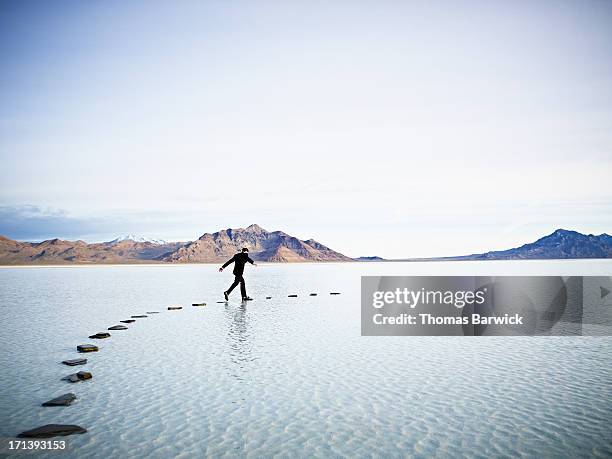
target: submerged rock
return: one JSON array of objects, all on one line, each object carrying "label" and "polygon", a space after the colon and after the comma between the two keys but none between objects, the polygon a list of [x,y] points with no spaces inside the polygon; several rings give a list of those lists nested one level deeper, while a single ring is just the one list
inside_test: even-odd
[{"label": "submerged rock", "polygon": [[330,292],[330,295],[340,295],[340,292]]},{"label": "submerged rock", "polygon": [[53,406],[69,406],[77,398],[75,394],[71,393],[67,393],[60,396],[43,403],[42,406],[48,407]]},{"label": "submerged rock", "polygon": [[310,293],[309,297],[310,296],[316,296],[319,294],[315,293]]},{"label": "submerged rock", "polygon": [[108,330],[127,330],[128,328],[128,327],[121,325],[114,325],[116,326],[109,327]]},{"label": "submerged rock", "polygon": [[173,305],[175,306],[168,306],[167,310],[178,310],[182,309],[182,306],[178,305]]},{"label": "submerged rock", "polygon": [[292,294],[287,296],[290,298],[294,298],[299,296],[296,294]]},{"label": "submerged rock", "polygon": [[148,311],[145,313],[150,314],[158,314],[161,312],[157,311]]},{"label": "submerged rock", "polygon": [[62,361],[62,363],[67,365],[70,366],[83,365],[87,363],[87,359],[82,358],[80,359],[73,359]]},{"label": "submerged rock", "polygon": [[87,352],[96,352],[100,349],[95,345],[91,344],[84,344],[82,345],[78,345],[77,347],[77,351],[80,352],[84,353]]},{"label": "submerged rock", "polygon": [[192,303],[192,306],[206,306],[206,303]]},{"label": "submerged rock", "polygon": [[267,296],[266,299],[272,299],[272,297],[271,296]]},{"label": "submerged rock", "polygon": [[134,319],[139,318],[146,318],[149,316],[145,315],[133,315],[130,317]]},{"label": "submerged rock", "polygon": [[88,337],[91,339],[103,339],[108,338],[112,335],[110,333],[104,332],[99,332],[97,333]]},{"label": "submerged rock", "polygon": [[128,319],[126,320],[120,320],[121,323],[133,323],[137,321],[133,319]]},{"label": "submerged rock", "polygon": [[77,425],[48,424],[43,426],[20,433],[17,437],[24,438],[48,438],[56,436],[65,436],[73,434],[82,434],[87,432],[87,430]]}]

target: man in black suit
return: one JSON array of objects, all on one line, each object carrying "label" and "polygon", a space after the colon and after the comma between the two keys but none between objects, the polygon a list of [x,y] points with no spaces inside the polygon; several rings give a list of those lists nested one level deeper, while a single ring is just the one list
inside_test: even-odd
[{"label": "man in black suit", "polygon": [[256,266],[253,260],[248,255],[248,248],[243,248],[241,252],[237,253],[220,268],[218,272],[222,272],[224,268],[231,264],[233,261],[234,265],[233,274],[236,276],[234,281],[227,291],[224,292],[224,296],[226,301],[229,299],[229,295],[234,288],[239,284],[241,289],[242,301],[245,301],[253,299],[247,296],[245,282],[243,276],[245,264],[248,262],[255,266]]}]

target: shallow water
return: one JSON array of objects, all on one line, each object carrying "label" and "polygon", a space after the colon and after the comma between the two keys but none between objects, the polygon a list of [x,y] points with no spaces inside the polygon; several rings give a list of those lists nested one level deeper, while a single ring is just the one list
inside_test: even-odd
[{"label": "shallow water", "polygon": [[[228,305],[215,303],[232,279],[231,273],[218,273],[213,265],[151,266],[119,266],[0,269],[0,304],[3,320],[0,329],[0,436],[8,437],[46,423],[74,423],[89,429],[87,434],[65,437],[69,451],[48,457],[244,457],[493,457],[497,456],[560,457],[612,456],[612,337],[360,337],[360,275],[611,275],[611,261],[482,262],[265,265],[246,269],[247,288],[255,300],[241,307],[237,289]],[[90,362],[84,367],[65,367],[60,360],[79,357],[74,346],[92,341],[87,336],[145,311],[162,311],[96,342],[101,352],[86,355]],[[79,397],[71,407],[43,408],[39,404],[71,390]],[[83,369],[93,372],[94,380],[73,384],[59,380],[65,375]],[[182,303],[184,310],[167,312],[168,304]],[[191,307],[192,302],[207,301],[207,307]],[[341,296],[329,296],[330,290],[343,292]]]}]

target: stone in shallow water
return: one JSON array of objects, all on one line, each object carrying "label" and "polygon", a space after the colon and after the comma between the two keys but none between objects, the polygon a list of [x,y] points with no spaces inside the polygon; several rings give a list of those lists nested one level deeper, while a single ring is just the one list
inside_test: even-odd
[{"label": "stone in shallow water", "polygon": [[68,360],[62,361],[62,363],[70,366],[83,365],[87,363],[87,359],[72,359]]},{"label": "stone in shallow water", "polygon": [[82,380],[92,379],[92,374],[89,372],[83,371],[79,371],[77,374],[78,378]]},{"label": "stone in shallow water", "polygon": [[309,297],[310,296],[316,296],[319,294],[315,293],[310,293]]},{"label": "stone in shallow water", "polygon": [[133,323],[137,321],[134,319],[128,319],[126,320],[120,320],[121,323]]},{"label": "stone in shallow water", "polygon": [[330,295],[340,295],[340,292],[330,292]]},{"label": "stone in shallow water", "polygon": [[134,319],[139,318],[145,318],[149,316],[146,315],[133,315],[130,317]]},{"label": "stone in shallow water", "polygon": [[74,382],[78,382],[81,380],[77,377],[79,376],[75,373],[64,377],[64,378],[61,379],[67,381],[74,383]]},{"label": "stone in shallow water", "polygon": [[80,371],[80,372],[73,374],[67,376],[63,378],[62,379],[73,383],[90,379],[92,379],[92,375],[90,372]]},{"label": "stone in shallow water", "polygon": [[17,437],[24,438],[48,438],[58,436],[65,436],[73,434],[82,434],[87,432],[87,430],[77,425],[48,424],[43,426],[20,433]]},{"label": "stone in shallow water", "polygon": [[97,333],[88,337],[91,339],[103,339],[108,338],[112,335],[110,333],[104,332],[99,332]]},{"label": "stone in shallow water", "polygon": [[145,313],[150,314],[158,314],[161,312],[157,311],[148,311]]},{"label": "stone in shallow water", "polygon": [[167,310],[178,310],[182,309],[182,306],[178,305],[174,305],[172,306],[168,306]]},{"label": "stone in shallow water", "polygon": [[298,296],[297,294],[292,294],[287,296],[290,298],[294,298]]},{"label": "stone in shallow water", "polygon": [[127,330],[128,328],[128,327],[121,325],[114,325],[116,326],[109,327],[108,330]]},{"label": "stone in shallow water", "polygon": [[71,393],[67,393],[60,396],[43,403],[42,406],[48,407],[53,406],[68,406],[77,398],[75,394]]},{"label": "stone in shallow water", "polygon": [[272,299],[272,297],[271,296],[267,296],[266,299]]},{"label": "stone in shallow water", "polygon": [[78,352],[83,352],[81,353],[90,352],[96,352],[100,349],[95,345],[91,344],[84,344],[82,345],[78,345],[77,348]]},{"label": "stone in shallow water", "polygon": [[206,303],[192,303],[192,306],[206,306]]}]

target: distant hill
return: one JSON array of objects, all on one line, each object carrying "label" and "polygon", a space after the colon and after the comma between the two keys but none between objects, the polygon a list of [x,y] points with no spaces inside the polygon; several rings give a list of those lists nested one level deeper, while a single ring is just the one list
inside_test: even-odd
[{"label": "distant hill", "polygon": [[281,231],[268,232],[256,224],[252,224],[246,228],[228,229],[213,233],[205,233],[197,240],[184,245],[173,252],[160,257],[161,260],[171,262],[219,262],[229,258],[244,247],[248,248],[251,258],[258,261],[279,262],[332,261],[352,261],[352,259],[329,248],[312,239],[302,241]]},{"label": "distant hill", "polygon": [[385,261],[385,259],[378,256],[363,256],[355,259],[355,261],[366,262],[372,262]]},{"label": "distant hill", "polygon": [[150,240],[131,235],[106,242],[89,244],[83,241],[70,241],[54,239],[37,243],[17,241],[0,236],[0,265],[41,264],[71,264],[138,263],[155,262],[159,263],[220,262],[232,256],[243,247],[249,248],[251,257],[259,261],[283,262],[326,261],[352,261],[352,259],[332,250],[312,239],[303,241],[280,231],[269,232],[256,225],[252,225],[247,228],[229,229],[210,234],[206,233],[194,242],[166,242],[158,240]]},{"label": "distant hill", "polygon": [[443,258],[450,260],[509,260],[532,259],[574,259],[597,258],[612,258],[612,236],[607,234],[595,235],[587,235],[574,231],[559,229],[552,233],[539,239],[535,242],[526,244],[519,247],[501,251],[492,251],[480,254]]},{"label": "distant hill", "polygon": [[162,245],[168,243],[164,240],[145,237],[132,234],[128,234],[128,235],[120,237],[109,242],[112,243],[116,243],[124,241],[141,242],[150,242],[155,244]]},{"label": "distant hill", "polygon": [[162,255],[175,250],[185,243],[177,242],[160,244],[149,242],[136,242],[132,240],[117,240],[106,242],[89,244],[83,241],[69,241],[57,239],[48,240],[37,243],[16,241],[0,236],[0,265],[35,264],[106,263],[140,263],[153,260]]}]

